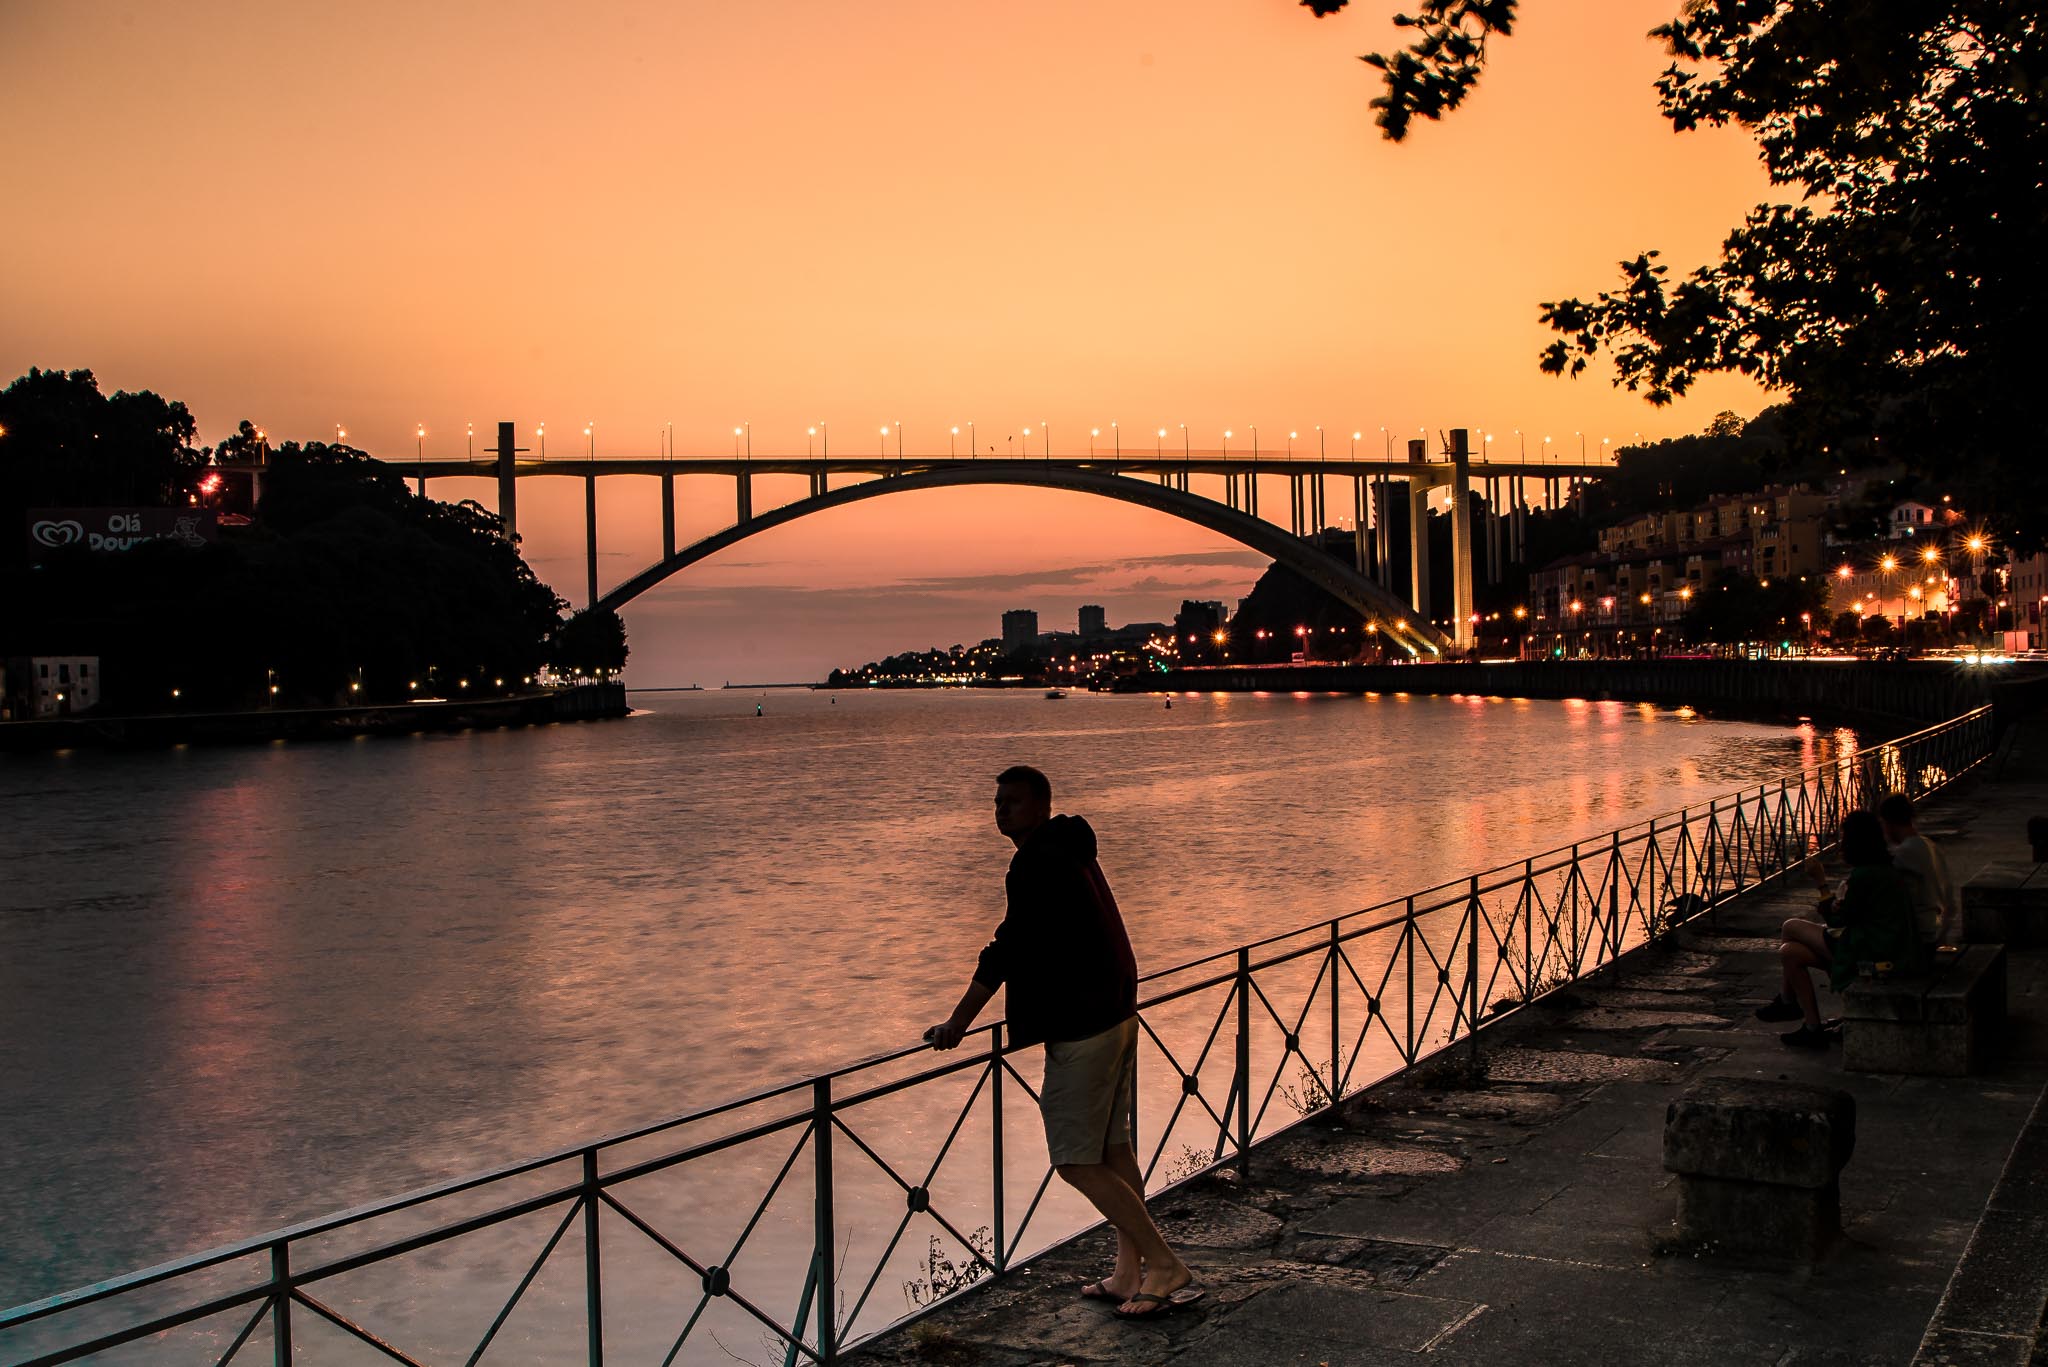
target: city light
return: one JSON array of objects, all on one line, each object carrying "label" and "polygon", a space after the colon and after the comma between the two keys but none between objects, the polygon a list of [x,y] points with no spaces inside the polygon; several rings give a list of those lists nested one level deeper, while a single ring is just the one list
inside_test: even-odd
[{"label": "city light", "polygon": [[1850,564],[1845,563],[1838,567],[1836,573],[1837,577],[1845,580],[1853,577],[1853,569]]}]

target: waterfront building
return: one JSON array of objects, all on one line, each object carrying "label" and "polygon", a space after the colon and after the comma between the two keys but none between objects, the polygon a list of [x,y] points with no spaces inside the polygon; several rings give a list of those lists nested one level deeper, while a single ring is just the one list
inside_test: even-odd
[{"label": "waterfront building", "polygon": [[1012,654],[1035,650],[1038,644],[1039,631],[1037,611],[1028,609],[1009,610],[1002,614],[1001,644],[1004,652]]},{"label": "waterfront building", "polygon": [[1084,637],[1098,637],[1108,633],[1106,610],[1101,605],[1082,605],[1079,610],[1078,625],[1078,633]]},{"label": "waterfront building", "polygon": [[32,656],[10,658],[0,676],[0,699],[13,719],[54,717],[86,712],[99,703],[102,687],[100,661],[98,656]]}]

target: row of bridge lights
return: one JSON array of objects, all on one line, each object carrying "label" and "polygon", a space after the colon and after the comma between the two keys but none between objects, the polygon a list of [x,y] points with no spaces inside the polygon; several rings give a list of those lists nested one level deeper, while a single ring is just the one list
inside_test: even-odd
[{"label": "row of bridge lights", "polygon": [[[888,458],[888,440],[894,432],[897,460],[903,460],[903,423],[899,421],[879,427],[882,458]],[[821,443],[823,456],[829,458],[829,424],[821,421],[807,428],[806,457],[813,455],[813,441]],[[746,421],[733,429],[735,458],[751,459],[751,423]],[[1121,425],[1113,421],[1109,426],[1114,454],[1121,458]],[[949,429],[948,458],[957,458],[957,439],[963,428],[956,424]],[[594,419],[583,427],[588,458],[594,459]],[[541,461],[546,459],[546,422],[539,423],[535,431]],[[423,422],[416,425],[416,460],[423,460],[423,443],[428,431]],[[1182,423],[1177,426],[1182,439],[1184,460],[1192,457],[1188,424]],[[1051,458],[1049,421],[1039,424],[1045,460]],[[1163,458],[1163,444],[1170,430],[1162,426],[1155,431],[1155,458]],[[970,457],[978,453],[977,425],[970,420],[965,426],[970,439]],[[1314,427],[1320,458],[1327,459],[1325,431],[1320,424]],[[673,457],[673,422],[663,425],[663,441],[669,455]],[[1362,429],[1350,433],[1349,457],[1355,461],[1357,443],[1365,438]],[[1386,454],[1391,459],[1393,432],[1383,424],[1380,429]],[[466,424],[466,448],[471,459],[474,455],[474,422]],[[1092,459],[1104,429],[1091,427],[1089,453]],[[1299,430],[1287,432],[1286,458],[1293,459],[1293,443],[1301,439]],[[1222,453],[1227,459],[1229,442],[1236,438],[1234,429],[1224,429]],[[1526,458],[1526,434],[1514,428],[1522,460]],[[1539,453],[1547,462],[1553,438],[1545,435]],[[1257,426],[1249,427],[1254,457],[1259,453]],[[336,423],[337,442],[345,442],[349,434],[344,424]],[[1580,440],[1582,462],[1587,457],[1587,438],[1583,432],[1574,432]],[[1612,440],[1602,437],[1602,458],[1608,455]],[[1026,425],[1021,431],[1027,445],[1034,429]],[[1498,433],[1484,433],[1484,443],[1491,446]],[[1417,432],[1426,440],[1428,427],[1419,425]],[[266,440],[268,435],[259,430],[258,440]]]}]

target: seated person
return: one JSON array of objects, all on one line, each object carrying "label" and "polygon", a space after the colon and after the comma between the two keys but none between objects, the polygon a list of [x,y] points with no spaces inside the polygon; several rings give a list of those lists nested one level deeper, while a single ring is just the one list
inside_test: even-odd
[{"label": "seated person", "polygon": [[1894,793],[1880,802],[1877,813],[1891,848],[1894,864],[1905,874],[1914,898],[1917,934],[1928,944],[1959,944],[1962,931],[1960,902],[1939,849],[1916,829],[1913,803],[1905,793]]},{"label": "seated person", "polygon": [[1857,810],[1843,819],[1839,844],[1849,872],[1838,893],[1827,889],[1824,869],[1818,859],[1808,859],[1807,867],[1822,895],[1818,904],[1821,922],[1796,917],[1783,923],[1780,949],[1782,984],[1780,994],[1755,1013],[1762,1020],[1803,1019],[1799,1028],[1779,1038],[1794,1048],[1822,1048],[1828,1039],[1809,969],[1827,969],[1831,987],[1838,990],[1854,979],[1859,963],[1889,962],[1899,972],[1913,972],[1923,966],[1926,951],[1915,933],[1912,895],[1892,859],[1880,821],[1874,813]]}]

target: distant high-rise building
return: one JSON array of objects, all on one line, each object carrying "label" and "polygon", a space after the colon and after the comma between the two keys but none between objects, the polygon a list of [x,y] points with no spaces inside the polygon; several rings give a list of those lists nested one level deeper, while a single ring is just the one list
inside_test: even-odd
[{"label": "distant high-rise building", "polygon": [[1079,610],[1078,630],[1080,635],[1086,637],[1107,634],[1107,621],[1105,608],[1098,605],[1082,605]]},{"label": "distant high-rise building", "polygon": [[1015,653],[1035,648],[1039,634],[1037,613],[1033,610],[1020,610],[1005,611],[1002,616],[1002,648],[1007,653]]}]

